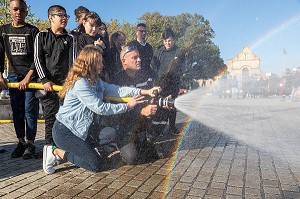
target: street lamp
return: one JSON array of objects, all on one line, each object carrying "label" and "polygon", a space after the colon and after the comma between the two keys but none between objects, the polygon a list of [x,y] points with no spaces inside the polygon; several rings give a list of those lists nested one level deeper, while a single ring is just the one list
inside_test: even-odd
[{"label": "street lamp", "polygon": [[285,48],[284,49],[283,47],[282,52],[284,56],[284,72],[285,74],[286,66],[286,56],[287,52]]}]

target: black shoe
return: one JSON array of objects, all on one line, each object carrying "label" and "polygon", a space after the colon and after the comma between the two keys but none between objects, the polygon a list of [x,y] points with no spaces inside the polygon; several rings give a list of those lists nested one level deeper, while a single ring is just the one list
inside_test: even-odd
[{"label": "black shoe", "polygon": [[26,148],[26,144],[21,142],[19,142],[17,146],[14,150],[11,155],[12,158],[17,158],[22,157],[24,153]]},{"label": "black shoe", "polygon": [[170,133],[168,134],[179,135],[181,134],[181,130],[180,132],[176,127],[171,127],[171,129],[170,127],[168,131]]},{"label": "black shoe", "polygon": [[4,153],[6,150],[4,147],[0,146],[0,153]]},{"label": "black shoe", "polygon": [[35,159],[39,159],[43,158],[43,151],[42,150],[40,151],[35,152],[33,156],[34,156]]},{"label": "black shoe", "polygon": [[35,148],[36,148],[33,144],[27,143],[26,148],[23,155],[23,159],[29,159],[33,158],[33,156],[35,153]]}]

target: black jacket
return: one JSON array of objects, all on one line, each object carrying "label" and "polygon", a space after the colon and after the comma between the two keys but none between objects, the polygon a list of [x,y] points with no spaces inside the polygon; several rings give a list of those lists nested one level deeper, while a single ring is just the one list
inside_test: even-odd
[{"label": "black jacket", "polygon": [[161,90],[161,94],[163,97],[167,97],[168,95],[172,95],[172,98],[176,98],[178,96],[180,83],[180,79],[182,71],[181,64],[181,60],[177,60],[180,51],[177,46],[175,46],[170,50],[166,50],[164,46],[161,46],[156,52],[151,62],[151,66],[154,71],[155,71],[157,75],[156,80],[156,85],[157,85],[161,86],[162,92]]},{"label": "black jacket", "polygon": [[41,79],[42,83],[45,83],[50,81],[56,84],[61,85],[64,83],[65,79],[70,67],[72,66],[73,60],[73,56],[75,55],[73,47],[73,36],[65,30],[63,34],[55,35],[50,28],[39,33],[36,37],[34,46],[35,54],[34,59],[36,70],[40,79]]},{"label": "black jacket", "polygon": [[[119,130],[121,131],[120,135],[125,136],[129,133],[129,134],[133,132],[139,132],[144,131],[146,127],[147,129],[147,124],[150,120],[140,114],[141,109],[148,104],[139,104],[133,109],[129,110],[125,113],[115,116],[115,120],[118,124],[120,128]],[[153,87],[153,77],[150,76],[146,77],[141,73],[141,71],[138,72],[135,77],[129,77],[124,70],[120,70],[120,71],[116,73],[114,77],[112,79],[111,83],[121,86],[136,87],[136,88],[145,89],[149,89]]]},{"label": "black jacket", "polygon": [[105,70],[106,70],[108,74],[110,79],[114,79],[112,78],[123,68],[122,65],[120,57],[120,53],[117,49],[116,47],[110,47],[103,55],[103,56],[105,63]]},{"label": "black jacket", "polygon": [[151,77],[154,73],[150,66],[151,60],[153,56],[153,50],[152,46],[148,43],[145,44],[145,46],[141,45],[137,40],[133,40],[126,45],[131,46],[136,46],[138,50],[141,60],[142,65],[141,68],[141,72],[145,74],[142,75],[149,76],[150,73]]}]

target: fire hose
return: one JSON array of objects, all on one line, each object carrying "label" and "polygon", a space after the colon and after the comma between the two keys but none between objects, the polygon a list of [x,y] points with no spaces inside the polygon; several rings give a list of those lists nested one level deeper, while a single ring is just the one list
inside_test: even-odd
[{"label": "fire hose", "polygon": [[[130,97],[123,97],[121,98],[119,97],[105,96],[104,99],[107,100],[115,102],[128,102],[130,99]],[[29,83],[27,86],[28,89],[32,89],[43,90],[44,88],[42,83]],[[8,82],[7,85],[8,88],[18,88],[19,84],[18,82]],[[54,91],[58,91],[62,90],[63,87],[59,85],[52,85],[52,87]],[[0,124],[3,123],[11,123],[14,121],[12,120],[0,120]],[[44,120],[38,120],[38,122],[44,122]]]}]

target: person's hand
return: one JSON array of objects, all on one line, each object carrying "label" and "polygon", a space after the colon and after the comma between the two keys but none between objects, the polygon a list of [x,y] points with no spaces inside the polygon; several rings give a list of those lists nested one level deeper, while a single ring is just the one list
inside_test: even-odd
[{"label": "person's hand", "polygon": [[139,95],[131,97],[129,101],[127,103],[127,105],[126,103],[128,109],[134,108],[137,104],[140,104],[144,102],[144,96],[140,96]]},{"label": "person's hand", "polygon": [[158,106],[156,105],[148,105],[141,110],[141,115],[148,117],[151,116],[155,115],[155,114],[157,111]]},{"label": "person's hand", "polygon": [[[158,92],[159,94],[161,90],[162,89],[158,86],[156,86],[148,90],[141,90],[141,94],[144,95],[149,95],[147,96],[155,97]],[[155,91],[157,91],[157,93],[155,94],[154,90]]]},{"label": "person's hand", "polygon": [[5,79],[1,77],[1,73],[0,75],[0,91],[5,90],[9,89],[8,88],[6,84],[6,80]]},{"label": "person's hand", "polygon": [[21,90],[26,90],[28,85],[30,81],[31,80],[25,77],[22,81],[19,82],[19,84],[18,89]]},{"label": "person's hand", "polygon": [[106,46],[104,42],[99,38],[99,39],[94,42],[94,45],[99,45],[102,49],[102,50],[106,49]]},{"label": "person's hand", "polygon": [[52,85],[55,83],[51,82],[45,82],[47,83],[43,84],[44,90],[47,91],[54,91],[52,87]]}]

